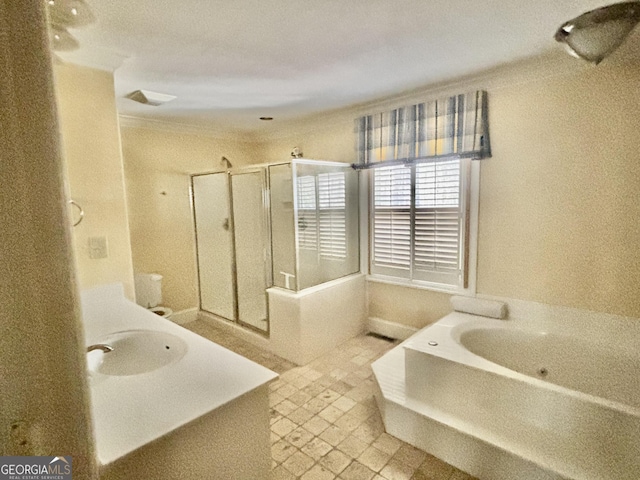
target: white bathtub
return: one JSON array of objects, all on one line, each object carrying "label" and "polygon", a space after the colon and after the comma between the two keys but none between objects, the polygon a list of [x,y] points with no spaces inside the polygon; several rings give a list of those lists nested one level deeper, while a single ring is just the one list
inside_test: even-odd
[{"label": "white bathtub", "polygon": [[[479,446],[477,451],[494,452],[492,462],[509,466],[487,468],[480,460],[467,458],[471,453],[460,452],[450,455],[438,451],[441,457],[482,478],[545,479],[563,478],[576,479],[639,479],[640,475],[640,349],[621,349],[602,338],[583,338],[518,328],[518,322],[489,319],[461,313],[452,313],[403,343],[406,388],[404,404],[463,435],[477,441]],[[506,459],[497,458],[504,454]]]}]

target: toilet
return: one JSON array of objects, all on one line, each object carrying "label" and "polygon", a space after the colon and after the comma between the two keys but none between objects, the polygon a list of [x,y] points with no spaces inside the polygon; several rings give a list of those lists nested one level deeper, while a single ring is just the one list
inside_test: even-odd
[{"label": "toilet", "polygon": [[164,318],[169,318],[173,312],[170,308],[164,307],[160,305],[162,301],[162,276],[154,273],[141,273],[135,275],[136,303],[141,306]]}]

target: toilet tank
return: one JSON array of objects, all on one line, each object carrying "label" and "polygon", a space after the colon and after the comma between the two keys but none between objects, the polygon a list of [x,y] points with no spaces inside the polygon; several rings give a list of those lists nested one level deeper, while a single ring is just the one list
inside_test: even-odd
[{"label": "toilet tank", "polygon": [[136,302],[145,308],[152,308],[161,304],[162,300],[162,292],[161,288],[162,282],[162,275],[151,273],[140,273],[135,275],[135,282]]}]

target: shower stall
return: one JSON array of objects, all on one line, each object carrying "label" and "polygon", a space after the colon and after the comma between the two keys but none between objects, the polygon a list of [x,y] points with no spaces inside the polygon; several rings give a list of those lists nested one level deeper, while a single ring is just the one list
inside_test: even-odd
[{"label": "shower stall", "polygon": [[311,288],[359,272],[358,174],[349,164],[301,159],[296,159],[285,163],[253,166],[191,176],[201,310],[267,336],[272,336],[268,290],[280,290],[285,294],[303,294]]}]

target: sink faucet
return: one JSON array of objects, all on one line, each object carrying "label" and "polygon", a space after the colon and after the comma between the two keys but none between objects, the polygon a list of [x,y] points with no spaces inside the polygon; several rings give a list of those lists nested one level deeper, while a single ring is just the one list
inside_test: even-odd
[{"label": "sink faucet", "polygon": [[100,350],[106,353],[113,351],[113,347],[109,345],[105,344],[93,344],[95,345],[91,345],[87,348],[87,352],[90,352],[96,350]]}]

